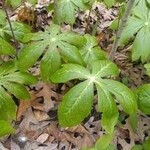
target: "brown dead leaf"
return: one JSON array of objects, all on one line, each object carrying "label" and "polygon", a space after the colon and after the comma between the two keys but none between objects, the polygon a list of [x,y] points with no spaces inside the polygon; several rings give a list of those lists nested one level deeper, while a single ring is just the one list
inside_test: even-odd
[{"label": "brown dead leaf", "polygon": [[36,140],[37,142],[42,143],[43,143],[48,139],[49,135],[50,134],[44,133],[40,135]]},{"label": "brown dead leaf", "polygon": [[44,107],[46,112],[47,112],[52,108],[54,107],[54,104],[51,98],[53,96],[54,97],[58,97],[56,93],[52,91],[52,87],[55,85],[51,84],[41,83],[42,85],[42,89],[37,95],[37,97],[43,97],[44,98],[44,102],[45,106]]},{"label": "brown dead leaf", "polygon": [[67,128],[66,131],[69,131],[73,133],[77,132],[80,133],[86,134],[90,134],[87,129],[83,126],[81,125],[76,126],[71,128]]},{"label": "brown dead leaf", "polygon": [[21,117],[24,112],[30,107],[31,107],[32,103],[36,98],[36,93],[34,92],[30,92],[31,96],[31,99],[29,100],[24,101],[20,101],[20,103],[17,110],[17,120]]},{"label": "brown dead leaf", "polygon": [[36,120],[40,122],[40,121],[44,121],[49,119],[49,115],[46,115],[48,114],[42,111],[36,110],[33,111],[33,112],[35,116]]},{"label": "brown dead leaf", "polygon": [[[57,123],[56,122],[52,122],[50,125],[49,127],[48,125],[47,131],[46,129],[47,133],[48,133],[56,138],[56,140],[63,142],[63,141],[67,141],[71,143],[80,149],[84,147],[90,147],[94,144],[94,140],[86,130],[87,129],[83,129],[85,128],[79,125],[79,127],[72,128],[64,130],[63,131],[57,127]],[[79,136],[75,137],[74,134],[74,133],[78,132],[77,131],[82,133],[80,134],[79,132]],[[74,131],[72,134],[71,131]]]}]

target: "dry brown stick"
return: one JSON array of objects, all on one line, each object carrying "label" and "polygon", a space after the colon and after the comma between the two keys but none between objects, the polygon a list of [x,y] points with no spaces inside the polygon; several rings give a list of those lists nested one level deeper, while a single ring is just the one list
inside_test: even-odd
[{"label": "dry brown stick", "polygon": [[117,32],[116,37],[113,44],[112,49],[109,56],[109,59],[113,61],[116,50],[117,51],[119,44],[119,40],[122,34],[123,30],[126,25],[128,18],[130,15],[132,9],[134,5],[135,0],[129,0],[127,6],[127,8],[124,15],[123,15],[119,28]]},{"label": "dry brown stick", "polygon": [[15,37],[15,36],[12,26],[9,15],[8,14],[7,9],[5,4],[5,0],[2,0],[2,7],[5,12],[8,22],[12,35],[12,39],[13,38],[16,50],[18,50],[18,43]]}]

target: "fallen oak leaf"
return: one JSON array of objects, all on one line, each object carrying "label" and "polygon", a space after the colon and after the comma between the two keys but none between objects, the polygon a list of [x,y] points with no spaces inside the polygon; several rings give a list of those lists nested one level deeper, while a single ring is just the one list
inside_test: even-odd
[{"label": "fallen oak leaf", "polygon": [[41,83],[43,88],[42,89],[37,95],[39,97],[43,97],[44,99],[44,105],[45,103],[44,107],[46,112],[47,112],[52,108],[54,107],[54,104],[51,98],[53,96],[54,98],[55,96],[57,100],[58,98],[57,94],[53,91],[52,92],[52,87],[55,85],[51,84]]},{"label": "fallen oak leaf", "polygon": [[17,110],[17,120],[19,120],[19,119],[28,108],[31,107],[32,103],[36,98],[36,93],[34,92],[30,92],[31,98],[30,100],[22,101],[21,100]]}]

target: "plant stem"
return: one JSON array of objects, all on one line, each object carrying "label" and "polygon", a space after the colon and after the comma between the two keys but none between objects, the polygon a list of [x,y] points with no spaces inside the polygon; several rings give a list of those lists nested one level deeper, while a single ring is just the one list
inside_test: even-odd
[{"label": "plant stem", "polygon": [[18,50],[18,43],[15,37],[15,36],[12,26],[9,15],[8,14],[7,9],[5,4],[5,0],[2,0],[2,5],[3,9],[5,12],[8,22],[12,35],[12,39],[13,38],[16,50]]},{"label": "plant stem", "polygon": [[127,8],[121,20],[121,22],[118,30],[116,34],[116,37],[113,44],[111,52],[110,51],[109,59],[113,61],[116,50],[117,51],[119,44],[119,40],[122,34],[123,30],[126,25],[128,18],[130,15],[132,9],[134,5],[135,0],[129,0],[127,6]]},{"label": "plant stem", "polygon": [[90,17],[92,10],[92,8],[90,8],[88,16],[86,23],[87,23],[85,30],[85,33],[89,33],[90,31]]}]

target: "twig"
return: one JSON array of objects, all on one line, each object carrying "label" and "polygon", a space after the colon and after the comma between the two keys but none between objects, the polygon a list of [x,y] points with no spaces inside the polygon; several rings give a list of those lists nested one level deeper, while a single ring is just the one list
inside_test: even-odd
[{"label": "twig", "polygon": [[13,38],[16,50],[18,50],[18,43],[15,37],[15,36],[12,26],[9,16],[7,10],[5,3],[5,0],[2,0],[2,7],[5,12],[8,22],[8,24],[9,24],[12,35],[12,39]]},{"label": "twig", "polygon": [[128,18],[130,15],[132,9],[134,5],[135,0],[129,0],[127,7],[127,8],[123,17],[120,24],[119,28],[117,32],[116,37],[113,44],[112,49],[109,56],[109,59],[113,61],[116,50],[117,51],[119,44],[119,40],[122,34],[123,30],[126,25]]}]

